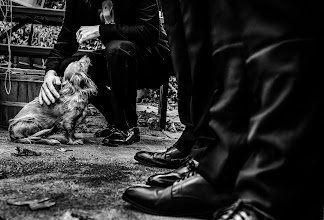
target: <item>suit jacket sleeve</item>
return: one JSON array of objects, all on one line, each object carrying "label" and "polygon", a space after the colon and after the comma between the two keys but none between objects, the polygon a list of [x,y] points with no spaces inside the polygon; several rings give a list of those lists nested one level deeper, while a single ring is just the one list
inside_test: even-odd
[{"label": "suit jacket sleeve", "polygon": [[59,74],[59,67],[63,60],[67,58],[72,56],[78,49],[79,45],[76,39],[76,33],[79,29],[80,25],[77,19],[78,15],[76,10],[77,6],[76,5],[77,1],[71,0],[66,0],[66,7],[65,14],[61,29],[57,39],[57,43],[55,43],[54,47],[51,51],[46,64],[46,72],[49,70],[55,70]]},{"label": "suit jacket sleeve", "polygon": [[106,43],[112,40],[126,40],[142,45],[154,45],[154,46],[158,43],[160,35],[160,22],[159,18],[158,7],[155,0],[141,0],[137,2],[137,6],[134,10],[133,14],[134,20],[132,24],[126,24],[120,23],[116,20],[116,24],[104,24],[100,25],[99,29],[100,35],[100,39],[105,43]]}]

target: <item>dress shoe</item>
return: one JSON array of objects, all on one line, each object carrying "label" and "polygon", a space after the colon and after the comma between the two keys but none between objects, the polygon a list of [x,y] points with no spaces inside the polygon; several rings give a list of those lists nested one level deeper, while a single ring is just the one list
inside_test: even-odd
[{"label": "dress shoe", "polygon": [[95,132],[94,136],[97,137],[105,137],[111,135],[112,133],[116,131],[116,130],[113,125],[109,124],[103,129],[101,129]]},{"label": "dress shoe", "polygon": [[140,140],[140,135],[139,128],[135,127],[128,130],[127,131],[127,132],[122,131],[116,128],[114,129],[113,133],[103,139],[102,144],[106,146],[117,146],[122,144],[129,145],[135,142],[139,142]]},{"label": "dress shoe", "polygon": [[171,185],[185,175],[192,171],[196,170],[196,169],[198,166],[198,162],[191,158],[188,158],[184,163],[184,164],[177,169],[173,170],[172,171],[160,174],[156,174],[149,177],[146,183],[147,185],[159,187],[167,187]]},{"label": "dress shoe", "polygon": [[165,152],[153,152],[143,151],[137,152],[135,156],[134,157],[135,160],[144,165],[149,166],[159,167],[166,168],[175,169],[180,167],[181,165],[185,160],[187,156],[188,155],[181,153],[178,149],[173,146],[164,151]]},{"label": "dress shoe", "polygon": [[275,220],[275,219],[252,205],[247,203],[245,203],[239,200],[233,204],[228,207],[220,209],[213,214],[213,220],[238,220],[236,219],[243,220]]},{"label": "dress shoe", "polygon": [[137,186],[126,189],[122,196],[124,200],[143,212],[156,215],[196,217],[211,217],[214,210],[218,209],[234,202],[234,198],[232,194],[215,188],[211,185],[200,175],[194,172],[190,172],[185,176],[173,184],[173,185],[166,188],[143,186]]}]

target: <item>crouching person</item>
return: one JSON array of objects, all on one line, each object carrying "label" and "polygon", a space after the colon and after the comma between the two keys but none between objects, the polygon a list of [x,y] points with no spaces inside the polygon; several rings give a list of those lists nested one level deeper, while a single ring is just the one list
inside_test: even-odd
[{"label": "crouching person", "polygon": [[171,66],[170,51],[167,41],[167,37],[160,21],[158,6],[155,0],[140,0],[135,2],[130,0],[120,0],[116,1],[106,0],[67,0],[64,20],[61,31],[46,64],[46,73],[39,97],[41,104],[51,105],[60,97],[54,86],[62,84],[59,77],[63,75],[64,70],[68,64],[80,58],[84,54],[77,53],[79,45],[89,40],[98,39],[103,43],[105,49],[96,50],[88,54],[91,60],[91,65],[88,74],[98,87],[98,95],[91,99],[91,103],[103,114],[107,122],[107,128],[97,131],[95,136],[106,137],[102,140],[104,145],[115,146],[122,144],[131,144],[140,140],[139,130],[137,126],[136,97],[138,88],[156,88],[168,79]]}]

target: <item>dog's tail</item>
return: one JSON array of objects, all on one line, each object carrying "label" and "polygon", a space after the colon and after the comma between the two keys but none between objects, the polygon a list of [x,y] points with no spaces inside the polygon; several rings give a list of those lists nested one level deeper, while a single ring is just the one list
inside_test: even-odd
[{"label": "dog's tail", "polygon": [[30,144],[42,144],[53,145],[57,145],[61,144],[59,140],[48,138],[42,138],[52,133],[52,132],[54,128],[53,126],[52,128],[46,129],[39,131],[32,135],[28,137],[20,138],[12,140],[17,143]]},{"label": "dog's tail", "polygon": [[54,145],[58,145],[62,144],[57,140],[55,139],[48,139],[39,137],[35,137],[29,136],[31,137],[21,138],[13,140],[15,143],[30,144],[39,144]]}]

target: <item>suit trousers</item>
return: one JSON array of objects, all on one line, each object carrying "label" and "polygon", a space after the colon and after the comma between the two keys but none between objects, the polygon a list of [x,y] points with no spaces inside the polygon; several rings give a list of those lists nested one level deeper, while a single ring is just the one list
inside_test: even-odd
[{"label": "suit trousers", "polygon": [[198,169],[202,176],[216,187],[232,187],[239,198],[252,204],[278,219],[323,219],[323,183],[321,176],[323,172],[323,148],[321,144],[321,131],[317,129],[324,123],[324,110],[322,66],[324,43],[320,28],[323,15],[315,1],[245,1],[232,1],[218,0],[209,2],[209,11],[213,37],[213,65],[218,67],[215,74],[219,75],[220,89],[214,96],[211,110],[211,119],[209,124],[219,138],[219,142],[212,143],[207,147]]},{"label": "suit trousers", "polygon": [[[175,145],[181,152],[189,154],[193,158],[198,159],[200,154],[204,151],[206,144],[213,139],[213,131],[208,127],[209,117],[209,110],[213,94],[217,88],[217,81],[210,68],[212,60],[210,55],[211,51],[210,33],[208,29],[208,23],[205,22],[207,19],[204,12],[205,6],[197,2],[194,7],[184,1],[162,0],[162,8],[164,16],[165,28],[168,34],[172,60],[174,69],[178,84],[178,109],[181,122],[186,125],[186,129]],[[192,16],[187,16],[188,12]]]},{"label": "suit trousers", "polygon": [[[137,45],[129,41],[121,40],[114,40],[106,44],[105,49],[92,52],[88,54],[91,60],[91,64],[88,73],[98,87],[98,95],[90,100],[93,105],[101,112],[109,124],[113,125],[120,130],[126,131],[130,128],[137,126],[136,98],[138,89],[143,88],[156,88],[169,78],[169,72],[167,72],[165,67],[169,65],[170,60],[164,59],[157,56],[153,56],[150,50],[143,46]],[[63,61],[60,67],[60,71],[63,71],[69,63],[78,59],[84,55],[75,55]]]}]

